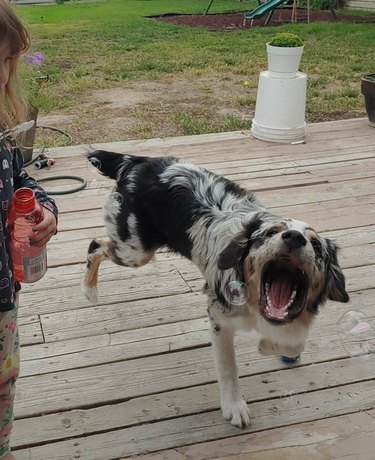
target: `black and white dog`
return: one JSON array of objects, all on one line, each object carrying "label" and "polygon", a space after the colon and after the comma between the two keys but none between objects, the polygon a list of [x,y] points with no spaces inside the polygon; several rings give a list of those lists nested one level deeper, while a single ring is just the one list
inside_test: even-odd
[{"label": "black and white dog", "polygon": [[[99,265],[102,260],[110,259],[117,264],[130,267],[139,267],[149,262],[160,247],[165,246],[189,259],[200,269],[206,280],[205,292],[208,297],[208,313],[211,326],[213,347],[221,394],[221,405],[224,417],[237,426],[247,426],[250,421],[248,406],[240,395],[234,345],[234,332],[239,329],[256,329],[262,336],[259,346],[260,353],[267,355],[277,354],[295,358],[303,351],[309,328],[319,306],[329,299],[347,303],[349,298],[345,288],[345,279],[337,260],[337,248],[331,241],[320,236],[306,223],[288,218],[281,218],[270,213],[260,205],[254,195],[228,180],[199,167],[173,157],[153,158],[124,155],[103,151],[97,151],[89,155],[89,161],[99,169],[101,173],[115,180],[116,184],[106,204],[104,217],[108,236],[106,240],[93,240],[89,246],[84,286],[85,296],[94,303],[97,299],[97,282]],[[241,281],[246,287],[246,300],[243,305],[234,306],[226,288],[234,281]]]}]

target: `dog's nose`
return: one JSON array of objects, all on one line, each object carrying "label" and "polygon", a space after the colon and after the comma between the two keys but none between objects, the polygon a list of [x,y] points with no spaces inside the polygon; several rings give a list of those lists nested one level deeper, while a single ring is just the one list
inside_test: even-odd
[{"label": "dog's nose", "polygon": [[301,247],[306,245],[306,240],[303,234],[298,231],[294,230],[288,230],[290,231],[286,231],[282,234],[282,238],[284,239],[286,245],[291,249],[297,249]]}]

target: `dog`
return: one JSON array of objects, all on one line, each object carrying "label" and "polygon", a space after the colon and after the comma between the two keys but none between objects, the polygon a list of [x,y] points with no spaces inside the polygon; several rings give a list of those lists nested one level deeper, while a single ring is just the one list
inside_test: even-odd
[{"label": "dog", "polygon": [[[344,276],[337,259],[337,247],[331,240],[321,237],[309,224],[290,218],[281,218],[269,212],[261,205],[253,194],[227,179],[202,168],[173,157],[153,158],[120,154],[99,150],[89,154],[88,159],[104,175],[117,182],[104,206],[104,217],[108,238],[92,241],[88,249],[84,286],[85,297],[94,303],[97,299],[98,270],[101,261],[109,259],[117,264],[128,267],[141,267],[153,259],[156,251],[162,247],[166,247],[192,261],[200,270],[206,281],[204,289],[208,299],[208,312],[223,415],[235,426],[244,427],[250,424],[249,408],[240,393],[234,346],[234,332],[240,329],[257,330],[261,336],[259,350],[262,355],[280,355],[296,360],[303,350],[309,329],[320,305],[328,299],[340,302],[349,302]],[[227,286],[234,286],[235,291],[245,285],[244,302],[240,305],[234,303]]]}]

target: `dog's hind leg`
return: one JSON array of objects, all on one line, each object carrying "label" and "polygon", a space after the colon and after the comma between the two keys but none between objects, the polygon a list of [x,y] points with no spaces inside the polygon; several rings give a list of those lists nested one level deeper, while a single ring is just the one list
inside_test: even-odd
[{"label": "dog's hind leg", "polygon": [[95,303],[97,302],[98,293],[97,289],[98,275],[100,263],[105,260],[111,258],[111,239],[105,239],[99,240],[93,239],[90,244],[88,250],[86,267],[83,285],[83,291],[85,296],[90,302]]},{"label": "dog's hind leg", "polygon": [[134,268],[142,267],[155,258],[155,253],[157,248],[151,249],[147,251],[139,244],[135,247],[134,242],[131,238],[126,242],[115,243],[111,238],[105,238],[101,239],[94,239],[90,244],[88,250],[86,268],[83,285],[83,292],[86,298],[92,303],[97,303],[98,293],[97,287],[99,267],[101,262],[108,259],[118,265]]}]

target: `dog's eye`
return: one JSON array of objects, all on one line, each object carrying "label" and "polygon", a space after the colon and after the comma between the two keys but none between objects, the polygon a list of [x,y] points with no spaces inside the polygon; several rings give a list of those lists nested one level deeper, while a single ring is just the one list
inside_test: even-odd
[{"label": "dog's eye", "polygon": [[271,237],[280,232],[279,231],[279,230],[275,228],[272,228],[268,230],[265,235],[267,237]]}]

